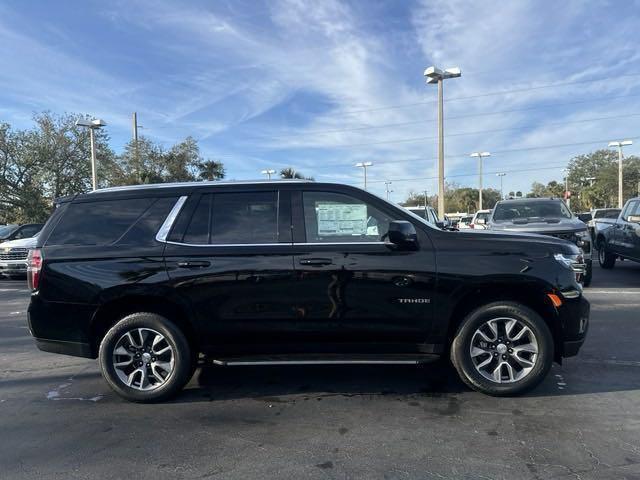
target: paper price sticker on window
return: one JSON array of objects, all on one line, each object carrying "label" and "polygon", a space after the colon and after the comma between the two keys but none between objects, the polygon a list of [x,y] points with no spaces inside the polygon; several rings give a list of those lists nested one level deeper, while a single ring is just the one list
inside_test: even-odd
[{"label": "paper price sticker on window", "polygon": [[318,235],[323,236],[336,236],[367,235],[367,206],[363,204],[316,203],[316,209],[318,228]]}]

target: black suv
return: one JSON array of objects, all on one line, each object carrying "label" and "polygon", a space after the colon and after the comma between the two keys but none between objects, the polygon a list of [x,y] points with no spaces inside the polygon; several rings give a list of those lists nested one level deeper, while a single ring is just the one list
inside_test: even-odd
[{"label": "black suv", "polygon": [[452,232],[439,230],[411,213],[365,191],[344,185],[298,181],[272,182],[212,182],[112,188],[60,200],[29,258],[29,280],[32,291],[28,313],[30,330],[41,350],[98,359],[105,379],[118,394],[132,401],[157,401],[176,393],[188,382],[200,357],[219,365],[349,363],[420,364],[449,355],[465,384],[491,395],[510,395],[530,389],[544,379],[553,361],[577,354],[587,332],[589,306],[576,279],[580,251],[574,244],[555,238],[478,231]]}]

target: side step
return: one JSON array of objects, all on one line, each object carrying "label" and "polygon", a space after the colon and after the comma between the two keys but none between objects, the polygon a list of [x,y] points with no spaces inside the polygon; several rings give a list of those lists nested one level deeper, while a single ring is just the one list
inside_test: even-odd
[{"label": "side step", "polygon": [[212,359],[213,364],[224,366],[248,366],[271,365],[327,365],[350,364],[360,364],[365,365],[374,364],[391,365],[395,364],[414,365],[430,363],[439,359],[441,355],[429,354],[354,354],[350,355],[344,354],[292,354],[287,355],[242,356],[218,358]]}]

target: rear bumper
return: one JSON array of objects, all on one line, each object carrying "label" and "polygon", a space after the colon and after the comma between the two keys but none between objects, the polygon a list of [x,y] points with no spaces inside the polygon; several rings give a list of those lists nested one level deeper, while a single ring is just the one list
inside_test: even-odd
[{"label": "rear bumper", "polygon": [[70,342],[58,340],[54,340],[35,338],[37,348],[42,351],[47,352],[89,358],[95,358],[90,345],[86,343]]},{"label": "rear bumper", "polygon": [[36,341],[37,346],[40,350],[55,353],[92,358],[96,358],[96,352],[91,343],[90,326],[96,307],[91,305],[62,303],[45,301],[36,294],[33,293],[27,314],[29,330]]},{"label": "rear bumper", "polygon": [[589,302],[581,295],[579,297],[568,299],[566,297],[562,306],[558,308],[562,331],[562,348],[561,357],[569,357],[577,355],[586,338],[589,326],[590,308]]}]

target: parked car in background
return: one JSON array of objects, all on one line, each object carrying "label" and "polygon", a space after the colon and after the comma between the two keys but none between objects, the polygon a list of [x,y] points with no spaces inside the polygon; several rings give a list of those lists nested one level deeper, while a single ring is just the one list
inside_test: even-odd
[{"label": "parked car in background", "polygon": [[473,216],[471,215],[467,215],[469,216],[465,216],[461,217],[458,223],[457,228],[460,229],[469,229],[471,228],[471,224],[473,220]]},{"label": "parked car in background", "polygon": [[585,272],[580,281],[584,286],[588,286],[592,279],[592,240],[585,223],[577,219],[561,198],[524,198],[499,201],[494,208],[489,224],[489,228],[494,231],[501,231],[535,233],[556,237],[570,242],[578,246],[582,250],[585,267]]},{"label": "parked car in background", "polygon": [[486,229],[492,210],[487,209],[485,210],[481,210],[477,211],[474,215],[471,223],[469,228],[476,229]]},{"label": "parked car in background", "polygon": [[402,207],[409,211],[423,218],[429,223],[434,226],[438,228],[444,229],[448,229],[453,228],[450,221],[445,217],[445,220],[441,221],[438,217],[437,212],[433,207],[426,205],[428,206],[418,206]]},{"label": "parked car in background", "polygon": [[587,223],[587,225],[593,241],[595,245],[595,243],[597,236],[596,232],[598,228],[597,224],[603,219],[617,219],[622,209],[616,208],[603,208],[601,209],[595,209],[591,211],[592,218]]},{"label": "parked car in background", "polygon": [[37,233],[35,236],[28,238],[13,240],[5,242],[0,245],[0,277],[22,277],[26,276],[27,270],[27,258],[29,250],[35,248],[37,240]]},{"label": "parked car in background", "polygon": [[600,265],[604,268],[609,269],[614,267],[616,259],[619,258],[640,262],[640,197],[628,200],[619,214],[617,218],[600,218],[597,224],[598,226],[596,241],[596,247],[598,250],[598,257]]},{"label": "parked car in background", "polygon": [[575,215],[581,221],[586,224],[590,221],[591,221],[593,217],[591,212],[582,212]]},{"label": "parked car in background", "polygon": [[519,394],[542,382],[554,362],[577,354],[589,329],[589,306],[576,279],[576,269],[581,269],[581,251],[574,245],[554,238],[482,231],[448,232],[437,228],[422,218],[361,189],[345,185],[299,181],[207,182],[118,187],[61,199],[29,256],[28,283],[32,292],[28,313],[29,328],[40,350],[98,359],[105,380],[121,397],[138,402],[159,401],[179,392],[193,374],[201,351],[218,366],[328,363],[421,364],[449,356],[463,381],[472,389],[498,396]]},{"label": "parked car in background", "polygon": [[7,225],[0,228],[0,243],[8,241],[21,239],[26,238],[30,238],[37,234],[41,230],[44,225],[42,224],[26,224],[22,225]]}]

